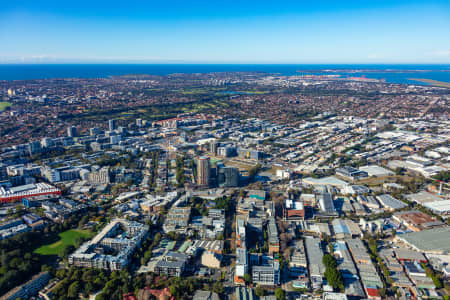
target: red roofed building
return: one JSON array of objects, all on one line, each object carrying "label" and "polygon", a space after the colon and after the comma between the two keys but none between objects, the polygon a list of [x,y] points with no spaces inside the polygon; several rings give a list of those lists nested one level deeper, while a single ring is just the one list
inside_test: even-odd
[{"label": "red roofed building", "polygon": [[150,294],[160,300],[175,300],[175,297],[171,295],[169,288],[165,288],[160,290],[154,289],[149,288],[151,287],[146,287],[143,289],[138,291],[138,299],[142,299],[143,298],[145,294]]},{"label": "red roofed building", "polygon": [[285,202],[285,211],[284,209],[285,214],[285,218],[289,219],[293,219],[295,218],[300,219],[304,219],[305,214],[304,203],[299,201],[295,201],[288,199]]},{"label": "red roofed building", "polygon": [[376,300],[380,300],[382,299],[379,293],[378,289],[374,288],[366,288],[366,294],[367,292],[368,299]]},{"label": "red roofed building", "polygon": [[123,294],[122,300],[137,300],[134,294],[135,293],[130,293],[126,294]]},{"label": "red roofed building", "polygon": [[20,201],[24,198],[49,195],[60,195],[63,193],[59,189],[49,184],[45,183],[38,183],[34,184],[30,184],[14,187],[8,188],[0,187],[0,203],[4,203]]}]

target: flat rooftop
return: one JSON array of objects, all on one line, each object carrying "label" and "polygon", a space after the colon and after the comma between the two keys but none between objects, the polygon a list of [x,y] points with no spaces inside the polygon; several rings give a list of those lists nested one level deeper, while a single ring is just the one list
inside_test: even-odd
[{"label": "flat rooftop", "polygon": [[400,235],[399,238],[403,240],[415,248],[422,251],[427,252],[450,252],[450,227],[443,227],[441,228],[436,228],[428,230],[424,230],[419,232],[413,232]]}]

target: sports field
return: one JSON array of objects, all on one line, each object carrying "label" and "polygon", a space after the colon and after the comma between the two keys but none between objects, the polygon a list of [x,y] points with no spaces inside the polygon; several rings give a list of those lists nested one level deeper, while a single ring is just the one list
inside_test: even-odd
[{"label": "sports field", "polygon": [[8,106],[9,107],[13,105],[9,102],[0,101],[0,111],[1,111],[5,110]]},{"label": "sports field", "polygon": [[74,245],[75,241],[78,237],[90,237],[93,235],[89,231],[85,230],[72,229],[66,231],[59,234],[60,240],[54,243],[42,246],[33,251],[38,254],[45,255],[57,255],[61,253],[66,246],[70,245]]}]

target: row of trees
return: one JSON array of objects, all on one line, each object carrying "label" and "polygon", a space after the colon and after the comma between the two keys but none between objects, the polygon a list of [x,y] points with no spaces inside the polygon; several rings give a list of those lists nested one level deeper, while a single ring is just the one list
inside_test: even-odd
[{"label": "row of trees", "polygon": [[327,253],[323,257],[323,263],[326,269],[324,274],[327,280],[327,283],[335,289],[339,289],[342,293],[344,290],[344,283],[342,275],[337,268],[337,262],[335,258],[331,255]]},{"label": "row of trees", "polygon": [[176,174],[177,186],[179,187],[183,187],[185,183],[184,168],[184,156],[177,156],[176,161]]},{"label": "row of trees", "polygon": [[37,232],[28,232],[24,234],[20,234],[5,240],[0,243],[0,294],[4,294],[11,289],[25,282],[27,278],[28,278],[40,271],[41,268],[40,257],[32,252],[32,248],[30,246],[35,243],[40,243],[41,234]]},{"label": "row of trees", "polygon": [[160,153],[159,151],[155,151],[150,153],[151,159],[150,173],[148,185],[151,187],[155,188],[157,183],[156,182],[156,181],[158,177],[158,170]]},{"label": "row of trees", "polygon": [[262,167],[259,163],[253,167],[252,168],[248,170],[249,180],[251,182],[253,181],[257,174],[261,171]]},{"label": "row of trees", "polygon": [[142,243],[141,247],[135,252],[133,257],[135,258],[139,258],[140,256],[140,264],[143,265],[147,263],[152,256],[152,252],[154,248],[155,247],[160,243],[161,239],[161,232],[160,234],[159,232],[154,235],[149,235],[147,239]]},{"label": "row of trees", "polygon": [[443,288],[443,285],[441,280],[437,273],[435,273],[433,269],[429,266],[426,264],[422,263],[422,267],[423,267],[428,277],[432,279],[434,284],[435,284],[436,288],[440,289]]}]

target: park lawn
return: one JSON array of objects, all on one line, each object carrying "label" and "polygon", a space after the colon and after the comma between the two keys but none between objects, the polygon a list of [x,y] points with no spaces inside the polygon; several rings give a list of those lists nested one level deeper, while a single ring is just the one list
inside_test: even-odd
[{"label": "park lawn", "polygon": [[2,111],[6,109],[7,107],[11,107],[12,105],[12,103],[8,102],[0,101],[0,111]]},{"label": "park lawn", "polygon": [[33,251],[38,254],[45,255],[59,255],[67,245],[74,245],[75,241],[78,237],[91,237],[92,233],[86,230],[71,229],[66,231],[59,234],[60,240],[54,243],[42,246]]}]

